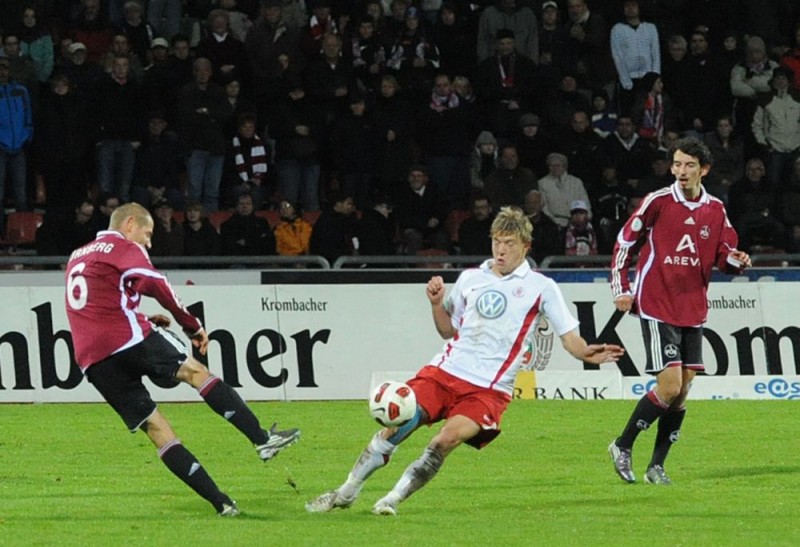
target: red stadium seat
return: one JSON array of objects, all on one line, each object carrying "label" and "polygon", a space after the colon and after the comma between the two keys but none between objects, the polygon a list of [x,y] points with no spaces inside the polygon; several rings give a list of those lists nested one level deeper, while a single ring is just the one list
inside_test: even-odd
[{"label": "red stadium seat", "polygon": [[29,212],[13,212],[8,215],[6,229],[2,239],[0,239],[0,245],[5,246],[34,245],[36,242],[36,237],[37,229],[43,224],[43,215],[39,213]]},{"label": "red stadium seat", "polygon": [[233,214],[233,210],[220,210],[208,214],[208,218],[210,222],[216,229],[219,233],[221,224],[230,218]]},{"label": "red stadium seat", "polygon": [[280,215],[279,211],[267,210],[259,210],[254,213],[258,217],[266,219],[271,228],[275,228],[280,221]]},{"label": "red stadium seat", "polygon": [[303,216],[304,220],[313,226],[319,217],[321,213],[321,211],[307,211],[303,213]]},{"label": "red stadium seat", "polygon": [[450,236],[452,242],[456,243],[458,240],[458,233],[460,225],[463,221],[471,215],[471,211],[454,209],[449,214],[445,221],[445,225],[444,227]]}]

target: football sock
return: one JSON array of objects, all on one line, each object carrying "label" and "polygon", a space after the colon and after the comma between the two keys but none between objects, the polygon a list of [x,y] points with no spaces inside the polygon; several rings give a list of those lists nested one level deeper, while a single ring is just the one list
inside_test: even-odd
[{"label": "football sock", "polygon": [[394,497],[399,501],[403,501],[425,485],[437,474],[443,463],[444,457],[435,449],[427,447],[420,458],[410,464],[387,497]]},{"label": "football sock", "polygon": [[621,448],[631,449],[639,433],[649,428],[653,422],[666,412],[667,406],[661,401],[653,390],[644,395],[639,401],[621,435],[616,441],[617,446]]},{"label": "football sock", "polygon": [[661,416],[659,420],[656,438],[652,458],[648,467],[655,465],[663,466],[671,446],[679,440],[681,426],[686,413],[686,408],[681,408],[677,410],[670,410]]},{"label": "football sock", "polygon": [[216,376],[210,376],[208,380],[197,390],[210,408],[227,420],[242,433],[255,445],[265,444],[269,438],[269,434],[263,430],[258,419],[236,391]]},{"label": "football sock", "polygon": [[380,431],[375,435],[359,457],[343,485],[338,488],[339,495],[344,498],[351,499],[359,493],[365,480],[378,469],[386,465],[397,446],[382,438]]},{"label": "football sock", "polygon": [[166,467],[175,475],[198,494],[212,504],[219,513],[223,510],[223,503],[232,504],[231,499],[219,490],[216,484],[189,450],[185,448],[179,440],[175,439],[162,447],[158,451],[159,456]]}]

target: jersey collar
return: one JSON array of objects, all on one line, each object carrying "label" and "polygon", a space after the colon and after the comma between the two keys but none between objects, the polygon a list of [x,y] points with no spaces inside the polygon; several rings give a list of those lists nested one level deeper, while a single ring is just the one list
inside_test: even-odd
[{"label": "jersey collar", "polygon": [[700,190],[700,198],[696,201],[690,201],[685,198],[680,188],[680,183],[676,180],[671,187],[671,192],[674,200],[677,202],[682,204],[691,210],[696,209],[710,201],[709,196],[705,189],[701,183]]},{"label": "jersey collar", "polygon": [[[503,279],[513,277],[519,277],[521,278],[527,275],[531,270],[529,263],[526,258],[513,272],[497,279]],[[493,259],[487,259],[481,264],[480,268],[487,273],[495,276],[494,272],[492,272],[491,268],[493,264]]]}]

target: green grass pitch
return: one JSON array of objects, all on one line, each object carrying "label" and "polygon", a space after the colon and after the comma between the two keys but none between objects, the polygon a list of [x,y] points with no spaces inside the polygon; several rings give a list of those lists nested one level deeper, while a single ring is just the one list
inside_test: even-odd
[{"label": "green grass pitch", "polygon": [[[788,401],[690,401],[681,439],[665,466],[675,484],[670,487],[623,483],[614,473],[605,450],[633,409],[633,401],[514,401],[503,419],[503,435],[481,452],[465,446],[453,452],[434,481],[401,505],[397,518],[371,515],[371,505],[391,487],[409,462],[417,457],[436,429],[422,429],[400,447],[389,466],[375,473],[352,508],[325,514],[306,514],[303,502],[340,483],[377,426],[369,419],[365,402],[256,403],[252,405],[267,427],[275,419],[283,426],[303,428],[301,442],[263,465],[246,440],[203,404],[161,404],[180,437],[225,491],[237,501],[244,515],[236,519],[224,519],[167,471],[143,433],[129,434],[108,406],[100,404],[0,405],[0,545],[259,545],[405,545],[418,547],[433,545],[799,545],[800,474],[797,402]],[[634,451],[635,469],[641,479],[652,447],[654,431],[642,433]]]}]

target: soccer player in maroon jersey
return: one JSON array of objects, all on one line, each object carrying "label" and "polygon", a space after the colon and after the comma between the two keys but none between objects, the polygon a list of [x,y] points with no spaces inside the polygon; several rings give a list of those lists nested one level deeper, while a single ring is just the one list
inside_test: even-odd
[{"label": "soccer player in maroon jersey", "polygon": [[181,303],[163,274],[152,266],[147,252],[153,232],[153,219],[145,208],[135,203],[128,203],[116,209],[111,215],[109,229],[99,232],[95,240],[73,251],[66,267],[66,308],[72,334],[76,361],[88,379],[121,417],[132,433],[141,428],[157,448],[159,456],[168,469],[212,505],[221,516],[236,516],[239,511],[234,501],[220,490],[192,453],[183,445],[152,399],[141,379],[145,375],[153,380],[185,382],[196,388],[207,404],[239,430],[253,443],[260,458],[266,462],[301,436],[298,429],[265,431],[252,411],[236,392],[191,355],[174,334],[166,330],[171,321],[164,315],[145,316],[137,309],[143,295],[153,297],[170,312],[201,354],[206,353],[209,340],[202,324]]},{"label": "soccer player in maroon jersey", "polygon": [[[704,370],[702,355],[703,324],[707,318],[707,291],[713,266],[726,273],[739,273],[751,265],[750,256],[736,249],[738,237],[727,217],[723,203],[706,192],[701,183],[711,168],[712,158],[708,146],[694,138],[678,140],[671,150],[671,171],[676,179],[672,185],[649,194],[625,224],[618,236],[612,256],[611,284],[617,310],[638,315],[641,321],[647,356],[646,372],[656,376],[656,386],[640,399],[621,435],[609,447],[609,453],[619,476],[626,482],[635,482],[631,459],[632,448],[638,434],[658,420],[654,451],[645,475],[645,483],[671,484],[664,470],[664,462],[670,448],[678,439],[686,410],[684,405],[692,382],[697,372]],[[630,284],[628,273],[632,257],[639,252],[634,283]]]}]

